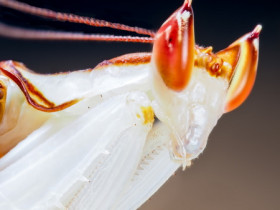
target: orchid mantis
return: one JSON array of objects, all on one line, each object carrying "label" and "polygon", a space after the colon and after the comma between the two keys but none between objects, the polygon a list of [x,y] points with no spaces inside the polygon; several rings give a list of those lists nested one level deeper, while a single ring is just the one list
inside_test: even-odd
[{"label": "orchid mantis", "polygon": [[148,199],[180,166],[185,167],[205,149],[209,134],[223,113],[234,110],[246,100],[254,84],[258,59],[258,44],[261,25],[256,26],[254,30],[246,34],[222,51],[213,54],[212,47],[201,47],[195,44],[193,11],[191,5],[191,0],[186,0],[181,7],[172,14],[157,32],[153,31],[70,14],[60,13],[32,6],[12,0],[0,0],[0,5],[41,17],[89,25],[97,27],[106,27],[135,32],[142,36],[89,35],[75,33],[28,30],[0,24],[0,35],[14,38],[76,40],[117,41],[153,43],[152,53],[142,53],[128,54],[100,63],[93,69],[48,75],[38,74],[30,70],[21,63],[14,61],[0,61],[0,156],[0,209],[135,209]]}]

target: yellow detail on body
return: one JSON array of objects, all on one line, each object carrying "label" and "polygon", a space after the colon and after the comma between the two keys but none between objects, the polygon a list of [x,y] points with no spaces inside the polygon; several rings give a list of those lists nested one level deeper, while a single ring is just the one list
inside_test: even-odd
[{"label": "yellow detail on body", "polygon": [[151,125],[154,121],[154,114],[153,110],[151,106],[147,106],[147,107],[142,106],[141,109],[144,120],[144,125],[151,123]]}]

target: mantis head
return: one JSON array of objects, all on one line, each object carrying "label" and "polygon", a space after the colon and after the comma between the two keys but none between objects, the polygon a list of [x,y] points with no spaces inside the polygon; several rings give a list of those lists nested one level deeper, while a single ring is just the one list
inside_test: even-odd
[{"label": "mantis head", "polygon": [[226,78],[229,84],[227,97],[224,111],[228,112],[240,106],[246,99],[251,91],[255,81],[258,59],[258,50],[259,36],[262,26],[258,24],[253,31],[243,36],[223,50],[215,54],[212,51],[212,47],[204,48],[195,45],[194,28],[194,22],[193,11],[191,7],[191,0],[185,0],[184,4],[178,9],[165,21],[156,34],[153,49],[153,62],[157,71],[166,87],[170,90],[176,92],[182,92],[187,88],[192,77],[194,68],[199,66],[204,68],[209,72],[211,76]]},{"label": "mantis head", "polygon": [[165,21],[156,34],[152,54],[154,90],[156,97],[157,104],[156,113],[159,119],[164,122],[173,130],[175,142],[172,146],[174,155],[180,159],[180,157],[192,159],[204,149],[209,132],[209,128],[214,126],[217,120],[224,112],[228,112],[234,110],[244,102],[251,91],[255,81],[258,59],[258,45],[261,26],[257,25],[255,29],[250,33],[246,34],[223,50],[216,53],[212,53],[212,47],[203,48],[195,45],[193,11],[191,7],[191,0],[185,0],[182,6],[177,10]]}]

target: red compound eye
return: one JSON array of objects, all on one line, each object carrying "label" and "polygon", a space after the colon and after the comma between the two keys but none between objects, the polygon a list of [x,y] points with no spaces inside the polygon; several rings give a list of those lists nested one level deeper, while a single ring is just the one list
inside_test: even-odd
[{"label": "red compound eye", "polygon": [[230,83],[227,94],[225,111],[228,112],[233,110],[240,106],[247,98],[251,91],[253,87],[255,81],[257,70],[258,58],[258,54],[259,36],[261,29],[261,25],[258,25],[253,31],[245,35],[236,41],[227,48],[215,54],[227,62],[231,65],[233,69],[232,73],[228,79],[230,80]]},{"label": "red compound eye", "polygon": [[193,14],[191,6],[191,0],[186,0],[182,6],[169,17],[167,21],[163,24],[157,33],[155,39],[153,50],[153,59],[155,63],[157,69],[167,87],[171,89],[176,91],[180,91],[184,89],[187,85],[191,77],[194,64],[194,47],[195,43],[194,36],[194,25]]}]

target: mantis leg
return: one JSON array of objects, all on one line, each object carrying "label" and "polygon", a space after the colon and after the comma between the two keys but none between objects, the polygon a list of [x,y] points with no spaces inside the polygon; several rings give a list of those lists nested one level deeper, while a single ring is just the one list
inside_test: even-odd
[{"label": "mantis leg", "polygon": [[129,182],[127,186],[124,190],[121,197],[116,201],[114,208],[120,210],[129,208],[130,209],[137,209],[159,189],[175,172],[181,165],[179,162],[171,161],[170,158],[170,152],[168,148],[172,135],[168,127],[159,121],[154,124],[153,129],[149,133],[142,155],[141,160],[136,172],[134,173],[133,177]]}]

